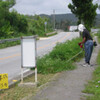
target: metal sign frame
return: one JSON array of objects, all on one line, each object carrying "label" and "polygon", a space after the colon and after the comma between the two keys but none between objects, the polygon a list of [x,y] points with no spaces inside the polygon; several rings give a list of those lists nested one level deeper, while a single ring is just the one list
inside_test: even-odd
[{"label": "metal sign frame", "polygon": [[[32,36],[30,37],[30,36],[29,37],[21,37],[21,67],[23,67],[23,68],[33,68],[33,67],[36,67],[36,37],[34,37]],[[28,60],[30,60],[31,62],[29,62],[29,64],[28,64]],[[30,45],[31,44],[31,47],[29,46],[28,45]],[[25,47],[25,45],[29,47]],[[24,43],[25,40],[26,44]],[[32,51],[34,54],[32,54]],[[31,63],[34,63],[34,64],[31,64]],[[32,42],[29,41],[31,40]],[[34,43],[32,43],[34,41]],[[30,56],[32,56],[32,58]],[[24,58],[24,57],[26,57]],[[24,61],[24,60],[26,60]],[[27,43],[28,43],[28,44]],[[26,44],[27,44],[27,45]],[[32,49],[32,50],[31,50]],[[25,55],[25,56],[24,55]],[[30,58],[31,58],[31,59]],[[25,63],[25,64],[24,63]]]},{"label": "metal sign frame", "polygon": [[[37,83],[37,67],[36,67],[36,38],[37,36],[27,36],[27,37],[21,37],[21,82],[23,84],[23,68],[35,68],[35,83]],[[33,55],[31,54],[33,56],[34,55],[34,60],[33,60],[35,64],[31,65],[28,66],[23,64],[24,61],[23,61],[23,59],[26,59],[27,60],[26,58],[23,58],[23,57],[27,57],[27,55],[26,56],[23,56],[23,52],[25,48],[23,47],[24,45],[23,45],[23,41],[25,38],[26,40],[29,39],[30,40],[30,39],[33,39],[34,40],[34,45],[33,46],[34,46],[33,48],[34,48],[35,51],[33,52],[34,54]],[[31,47],[30,49],[34,50]],[[26,41],[26,42],[29,42],[29,41]],[[28,50],[29,50],[29,47]],[[32,43],[31,43],[32,44]],[[32,52],[31,53],[32,53]],[[29,56],[28,56],[29,57]],[[31,58],[32,59],[32,58]],[[31,60],[32,61],[32,60]]]}]

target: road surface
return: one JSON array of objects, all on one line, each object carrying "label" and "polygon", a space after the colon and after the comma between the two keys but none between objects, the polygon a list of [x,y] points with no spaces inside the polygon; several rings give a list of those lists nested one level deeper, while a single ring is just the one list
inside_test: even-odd
[{"label": "road surface", "polygon": [[[20,75],[21,71],[21,46],[19,45],[17,46],[9,47],[4,49],[0,49],[0,74],[3,73],[8,73],[8,78],[9,80],[13,80],[16,76]],[[39,40],[37,40],[37,48],[36,46],[37,50],[37,56],[42,56],[46,54],[52,50],[54,46],[57,46],[55,45],[59,42],[65,42],[67,40],[71,40],[73,38],[79,37],[79,33],[77,32],[62,32],[58,34],[57,35],[46,38],[42,38]],[[27,69],[24,69],[24,71],[27,71]]]}]

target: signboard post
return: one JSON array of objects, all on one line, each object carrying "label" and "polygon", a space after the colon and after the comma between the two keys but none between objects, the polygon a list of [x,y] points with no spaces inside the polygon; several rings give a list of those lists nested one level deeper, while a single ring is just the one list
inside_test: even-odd
[{"label": "signboard post", "polygon": [[8,89],[8,74],[4,73],[6,74],[0,74],[0,89]]},{"label": "signboard post", "polygon": [[30,36],[26,37],[22,37],[21,40],[21,83],[23,83],[23,68],[35,68],[35,83],[37,83],[37,73],[36,60],[36,36]]},{"label": "signboard post", "polygon": [[45,33],[46,31],[47,22],[43,23],[45,24]]}]

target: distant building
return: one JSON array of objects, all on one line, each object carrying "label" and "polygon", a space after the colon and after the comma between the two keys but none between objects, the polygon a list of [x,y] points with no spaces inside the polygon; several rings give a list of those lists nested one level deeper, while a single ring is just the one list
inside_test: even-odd
[{"label": "distant building", "polygon": [[72,32],[77,30],[79,28],[76,26],[70,26],[69,28],[69,32],[70,30]]}]

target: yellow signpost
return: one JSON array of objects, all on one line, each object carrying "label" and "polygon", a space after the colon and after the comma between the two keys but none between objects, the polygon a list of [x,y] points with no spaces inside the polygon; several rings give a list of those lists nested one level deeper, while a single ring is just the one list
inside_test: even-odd
[{"label": "yellow signpost", "polygon": [[0,89],[8,89],[8,74],[4,73],[6,74],[0,74]]}]

